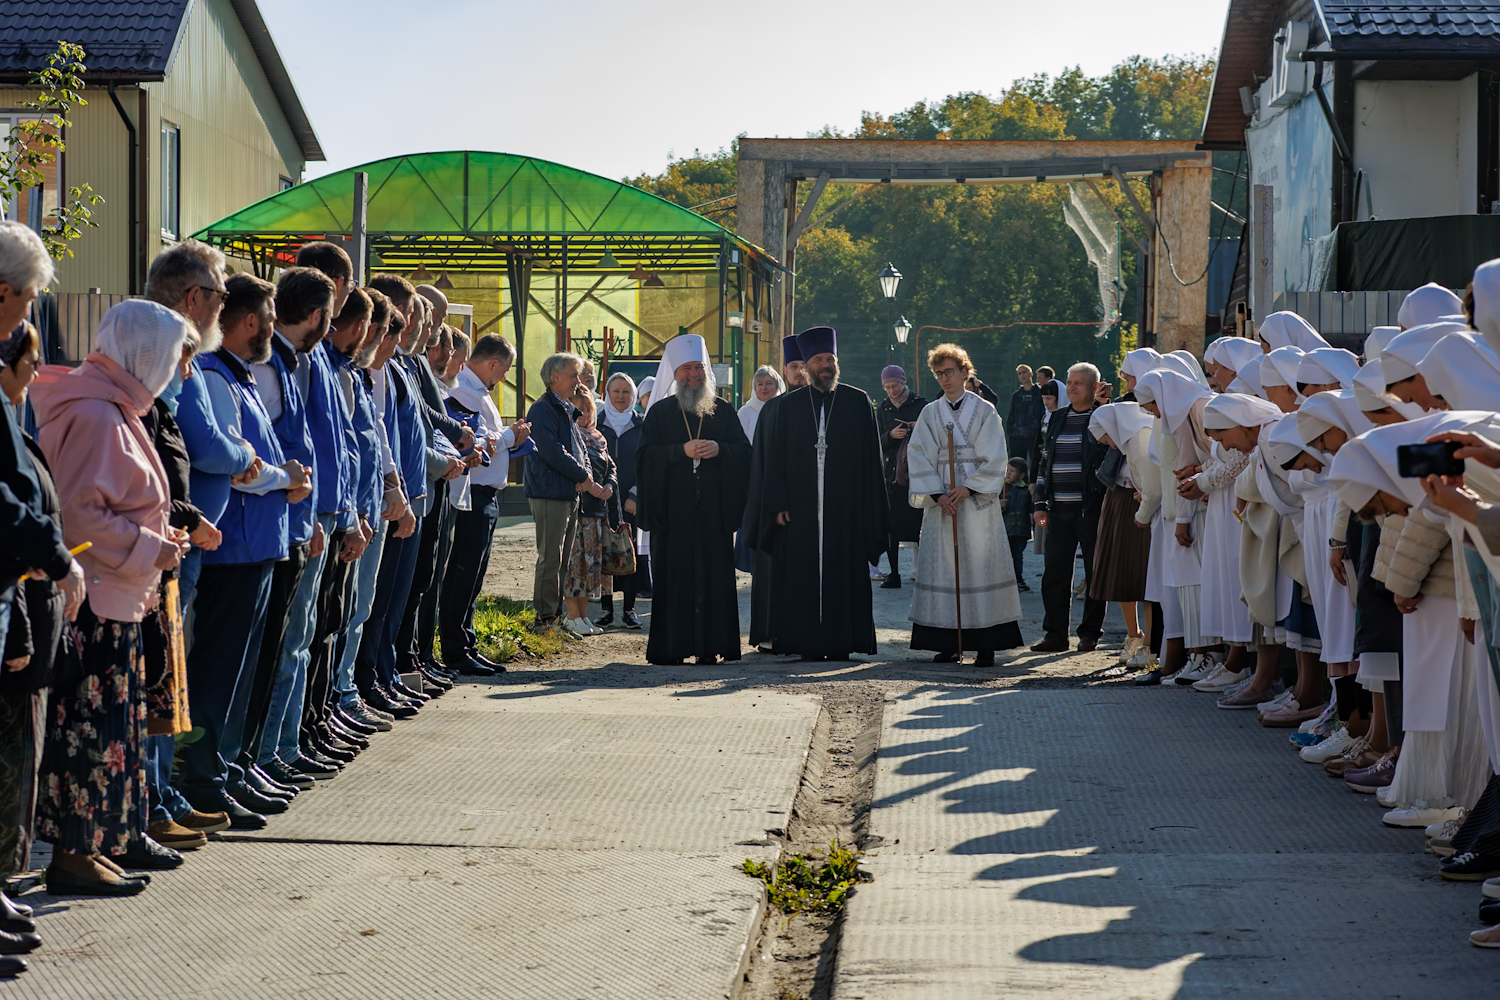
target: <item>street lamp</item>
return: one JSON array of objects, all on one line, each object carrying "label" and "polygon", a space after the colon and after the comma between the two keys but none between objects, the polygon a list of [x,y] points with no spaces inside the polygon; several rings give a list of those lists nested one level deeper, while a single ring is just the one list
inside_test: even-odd
[{"label": "street lamp", "polygon": [[[894,324],[894,305],[898,287],[903,275],[889,262],[877,275],[879,281],[882,294],[887,303],[888,321],[887,325],[888,331]],[[888,333],[887,344],[887,361],[889,361],[889,356],[894,349]],[[904,344],[904,335],[901,340]]]},{"label": "street lamp", "polygon": [[907,342],[908,336],[913,327],[903,315],[895,325],[894,330],[898,344],[903,345]]}]

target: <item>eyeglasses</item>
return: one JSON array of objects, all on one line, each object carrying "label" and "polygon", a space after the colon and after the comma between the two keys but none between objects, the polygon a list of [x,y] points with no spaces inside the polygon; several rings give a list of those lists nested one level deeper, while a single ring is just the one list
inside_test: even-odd
[{"label": "eyeglasses", "polygon": [[946,368],[942,370],[935,370],[933,373],[935,377],[941,380],[945,380],[954,376],[959,373],[959,369],[955,368]]},{"label": "eyeglasses", "polygon": [[199,285],[198,288],[206,292],[216,295],[221,303],[227,302],[228,293],[227,289],[223,289],[213,286],[207,286]]}]

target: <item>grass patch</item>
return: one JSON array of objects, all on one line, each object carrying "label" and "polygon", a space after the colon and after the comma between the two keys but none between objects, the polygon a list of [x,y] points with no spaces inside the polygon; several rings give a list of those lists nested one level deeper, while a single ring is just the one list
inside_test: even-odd
[{"label": "grass patch", "polygon": [[787,915],[808,912],[835,914],[844,908],[849,890],[857,883],[872,881],[872,875],[857,868],[863,852],[844,847],[835,838],[826,852],[793,855],[783,858],[775,868],[751,859],[746,859],[741,868],[747,876],[761,880],[766,887],[771,904],[780,912]]},{"label": "grass patch", "polygon": [[[554,656],[562,650],[566,640],[557,628],[536,631],[536,610],[522,602],[491,596],[481,596],[476,604],[473,621],[480,653],[497,662],[505,663],[524,656],[538,658]],[[442,658],[439,645],[435,653]]]}]

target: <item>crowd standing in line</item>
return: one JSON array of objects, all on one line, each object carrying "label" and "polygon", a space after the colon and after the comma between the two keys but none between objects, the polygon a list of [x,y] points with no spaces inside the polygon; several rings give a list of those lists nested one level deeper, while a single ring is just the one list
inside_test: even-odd
[{"label": "crowd standing in line", "polygon": [[[349,256],[331,242],[307,243],[275,283],[227,272],[221,253],[191,239],[174,245],[151,263],[144,295],[107,311],[88,356],[75,367],[42,364],[41,337],[23,317],[53,272],[42,240],[20,223],[0,222],[0,429],[0,633],[5,640],[0,722],[4,737],[0,851],[7,877],[28,870],[32,835],[53,845],[45,885],[55,895],[124,896],[144,891],[152,872],[174,868],[218,830],[260,830],[297,795],[335,776],[380,733],[453,686],[456,678],[504,671],[480,653],[472,623],[510,458],[529,449],[530,423],[503,425],[490,393],[505,377],[515,353],[502,336],[465,337],[445,324],[447,302],[440,290],[385,273],[356,288]],[[30,909],[0,895],[0,974],[24,971],[22,954],[40,945]],[[19,421],[28,398],[37,430],[32,437]],[[598,435],[580,438],[595,454],[605,453]]]},{"label": "crowd standing in line", "polygon": [[[32,835],[54,846],[46,884],[55,895],[132,895],[222,829],[256,830],[460,678],[504,671],[480,652],[474,620],[511,459],[522,458],[537,547],[532,596],[538,625],[589,637],[617,624],[640,628],[636,598],[653,598],[648,662],[709,664],[742,656],[735,569],[752,572],[750,642],[757,651],[834,662],[877,649],[869,566],[887,554],[886,589],[902,588],[900,545],[916,543],[910,646],[945,664],[1021,648],[1022,551],[1034,535],[1044,556],[1042,653],[1097,649],[1108,602],[1120,604],[1128,634],[1119,659],[1138,684],[1212,693],[1220,709],[1255,711],[1265,726],[1288,729],[1301,757],[1382,804],[1387,825],[1425,829],[1443,878],[1485,882],[1476,946],[1500,947],[1500,420],[1500,260],[1479,267],[1466,299],[1433,285],[1408,295],[1397,327],[1373,330],[1360,357],[1332,347],[1294,313],[1266,316],[1253,339],[1219,337],[1203,355],[1135,349],[1121,363],[1122,395],[1091,364],[1019,370],[1006,424],[963,347],[941,343],[925,358],[941,398],[922,399],[898,365],[883,369],[880,403],[841,381],[836,331],[817,326],[783,341],[781,370],[760,368],[739,411],[719,395],[706,342],[692,334],[670,340],[653,378],[609,375],[600,396],[590,360],[562,351],[541,363],[542,393],[522,420],[505,425],[493,401],[515,354],[498,334],[469,339],[447,325],[444,293],[385,273],[356,288],[350,259],[334,243],[309,242],[274,283],[227,271],[221,253],[190,240],[153,261],[144,297],[112,308],[79,366],[41,365],[41,340],[23,316],[53,274],[43,243],[25,226],[0,221],[0,477],[0,634],[4,635],[0,849],[9,873],[27,870]],[[18,972],[39,941],[29,909],[0,895],[0,972]],[[16,416],[29,397],[38,432],[27,436]]]}]

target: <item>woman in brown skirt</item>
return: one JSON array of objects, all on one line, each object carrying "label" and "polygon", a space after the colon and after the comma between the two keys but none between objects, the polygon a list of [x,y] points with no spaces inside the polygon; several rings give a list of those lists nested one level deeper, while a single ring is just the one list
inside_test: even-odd
[{"label": "woman in brown skirt", "polygon": [[1134,486],[1135,476],[1147,474],[1149,465],[1147,454],[1151,418],[1135,402],[1118,402],[1096,408],[1089,424],[1092,435],[1111,450],[1097,473],[1110,484],[1101,509],[1089,597],[1119,603],[1128,634],[1119,660],[1126,663],[1143,651],[1146,642],[1137,613],[1137,602],[1143,602],[1151,540],[1150,528],[1136,522],[1138,495]]}]

